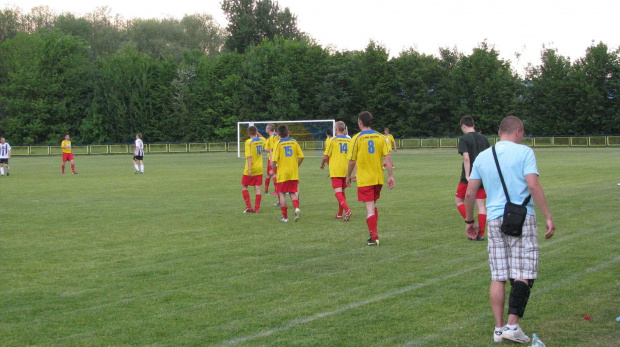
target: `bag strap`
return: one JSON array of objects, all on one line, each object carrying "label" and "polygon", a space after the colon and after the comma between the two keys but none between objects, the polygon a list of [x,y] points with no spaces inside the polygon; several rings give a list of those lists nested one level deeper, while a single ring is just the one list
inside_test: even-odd
[{"label": "bag strap", "polygon": [[[495,148],[495,144],[492,148],[492,151],[495,162],[499,175],[505,195],[508,202],[510,202],[510,199],[505,183],[499,164]],[[531,197],[531,193],[524,201],[521,206],[526,206],[530,201]]]}]

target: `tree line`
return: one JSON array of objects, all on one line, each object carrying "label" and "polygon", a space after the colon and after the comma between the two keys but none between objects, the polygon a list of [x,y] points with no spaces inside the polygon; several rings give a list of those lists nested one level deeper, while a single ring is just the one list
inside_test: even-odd
[{"label": "tree line", "polygon": [[129,142],[140,131],[148,142],[234,140],[237,121],[335,119],[344,121],[354,130],[359,111],[368,110],[376,116],[375,128],[389,127],[396,137],[459,135],[459,119],[470,114],[476,120],[477,130],[494,135],[502,118],[512,113],[525,121],[527,134],[538,135],[620,134],[620,48],[611,48],[601,42],[592,44],[581,58],[572,61],[552,49],[542,48],[542,64],[528,67],[523,76],[518,75],[491,44],[482,41],[469,55],[455,49],[439,48],[437,55],[428,55],[409,48],[392,58],[384,46],[372,41],[361,51],[338,51],[318,45],[308,34],[298,31],[296,17],[288,8],[282,9],[272,0],[224,0],[221,4],[229,22],[226,28],[220,27],[209,14],[186,15],[181,19],[124,19],[104,7],[78,18],[70,13],[57,14],[46,7],[38,7],[27,13],[8,7],[0,11],[0,135],[16,144],[57,143],[64,133],[70,133],[76,143]]}]

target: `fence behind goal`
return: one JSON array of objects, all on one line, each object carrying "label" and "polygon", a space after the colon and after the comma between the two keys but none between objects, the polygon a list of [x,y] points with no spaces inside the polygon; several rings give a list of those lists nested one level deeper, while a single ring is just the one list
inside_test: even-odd
[{"label": "fence behind goal", "polygon": [[[604,136],[558,136],[536,137],[525,137],[522,143],[531,147],[586,148],[620,147],[620,135]],[[219,141],[217,142],[155,143],[145,143],[144,151],[148,154],[230,152],[236,152],[243,155],[243,150],[238,148],[238,141]],[[455,137],[447,138],[440,138],[410,138],[396,139],[396,145],[400,149],[457,148],[459,139]],[[134,152],[134,144],[95,144],[73,145],[74,155],[104,155],[121,154],[128,155]],[[43,145],[12,145],[11,156],[47,156],[60,155],[62,152],[59,145],[41,144]],[[324,139],[322,140],[298,140],[302,149],[311,156],[321,156],[324,150]],[[488,137],[490,144],[494,144],[498,141],[498,137]]]}]

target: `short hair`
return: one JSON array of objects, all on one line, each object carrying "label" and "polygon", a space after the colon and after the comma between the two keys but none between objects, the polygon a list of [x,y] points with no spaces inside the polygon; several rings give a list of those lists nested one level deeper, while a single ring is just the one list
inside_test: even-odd
[{"label": "short hair", "polygon": [[474,127],[474,121],[472,117],[470,116],[465,116],[461,118],[460,123],[461,126],[464,125],[468,127]]},{"label": "short hair", "polygon": [[136,136],[141,139],[142,138],[142,134],[141,133],[137,133]]},{"label": "short hair", "polygon": [[249,135],[252,136],[256,135],[257,133],[257,128],[254,126],[249,126],[247,129]]},{"label": "short hair", "polygon": [[280,137],[281,138],[288,138],[289,134],[289,130],[288,126],[284,125],[280,125],[278,128],[278,134]]},{"label": "short hair", "polygon": [[326,131],[326,135],[331,136],[333,136],[332,130],[331,129],[327,129]]},{"label": "short hair", "polygon": [[346,131],[346,125],[343,121],[339,121],[335,123],[336,132],[337,131],[343,133]]},{"label": "short hair", "polygon": [[359,114],[358,119],[363,123],[361,124],[365,127],[370,127],[372,122],[373,117],[371,113],[367,111],[363,111]]},{"label": "short hair", "polygon": [[385,127],[387,128],[384,128],[384,132],[387,131],[389,132],[389,128]]},{"label": "short hair", "polygon": [[267,124],[266,129],[266,130],[270,131],[274,131],[275,129],[275,125],[273,124]]},{"label": "short hair", "polygon": [[518,117],[514,116],[506,116],[502,121],[499,128],[499,132],[501,133],[510,134],[514,132],[519,129],[524,129],[524,127],[523,123]]}]

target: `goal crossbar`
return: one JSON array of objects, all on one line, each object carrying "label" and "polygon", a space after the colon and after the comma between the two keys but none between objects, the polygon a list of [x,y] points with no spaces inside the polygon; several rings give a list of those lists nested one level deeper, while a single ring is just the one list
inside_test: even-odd
[{"label": "goal crossbar", "polygon": [[[309,141],[316,142],[325,140],[325,133],[327,129],[334,130],[335,120],[331,119],[327,120],[302,120],[280,121],[247,121],[237,122],[237,155],[240,159],[242,156],[242,148],[244,141],[248,138],[246,133],[243,132],[248,127],[253,125],[257,127],[259,132],[262,135],[267,135],[265,129],[268,124],[272,124],[277,125],[281,124],[292,125],[304,123],[309,124],[315,123],[317,128],[321,130],[320,132],[311,132],[303,127],[306,132],[304,135],[295,132],[295,130],[291,129],[291,137],[299,141]],[[311,138],[303,139],[296,138],[296,135],[301,136],[311,136]],[[296,128],[295,126],[290,128]]]}]

